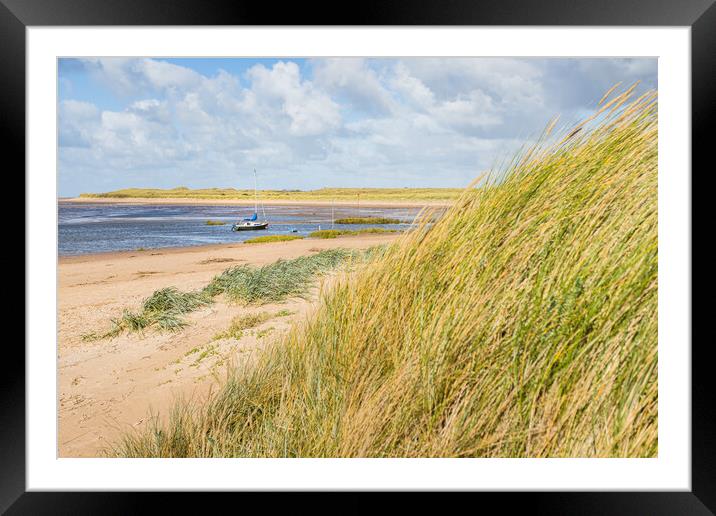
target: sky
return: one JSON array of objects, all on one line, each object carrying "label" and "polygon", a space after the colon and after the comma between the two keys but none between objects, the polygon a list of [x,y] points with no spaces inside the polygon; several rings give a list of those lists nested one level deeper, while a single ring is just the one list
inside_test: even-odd
[{"label": "sky", "polygon": [[58,64],[58,159],[59,195],[64,197],[131,187],[253,188],[253,168],[258,174],[260,189],[307,189],[327,187],[462,187],[483,172],[511,157],[522,145],[536,137],[555,115],[566,125],[589,115],[607,90],[620,81],[627,86],[641,80],[638,91],[657,88],[657,60],[653,58],[360,58],[262,59],[232,58],[61,58]]}]

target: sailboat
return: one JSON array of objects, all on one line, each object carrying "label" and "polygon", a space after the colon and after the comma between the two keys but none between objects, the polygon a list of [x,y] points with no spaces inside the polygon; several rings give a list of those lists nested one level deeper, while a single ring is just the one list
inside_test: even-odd
[{"label": "sailboat", "polygon": [[263,221],[258,221],[258,197],[257,186],[256,171],[254,168],[255,196],[255,209],[253,215],[250,217],[242,219],[240,222],[236,222],[232,227],[232,231],[261,230],[268,229],[268,220],[267,222],[265,212],[262,205],[263,217]]}]

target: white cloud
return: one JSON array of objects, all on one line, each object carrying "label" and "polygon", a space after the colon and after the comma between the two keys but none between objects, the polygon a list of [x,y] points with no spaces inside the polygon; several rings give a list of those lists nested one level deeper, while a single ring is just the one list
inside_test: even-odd
[{"label": "white cloud", "polygon": [[98,108],[91,103],[72,100],[66,100],[59,103],[59,145],[62,147],[90,147],[92,140],[92,134],[100,124],[100,112]]},{"label": "white cloud", "polygon": [[315,88],[310,81],[302,81],[298,66],[292,62],[278,62],[270,70],[262,65],[257,65],[250,69],[248,74],[252,82],[252,91],[259,103],[263,103],[266,110],[270,111],[273,104],[277,102],[281,104],[283,113],[290,118],[289,132],[297,136],[315,136],[337,127],[341,121],[339,106],[326,94]]},{"label": "white cloud", "polygon": [[[153,59],[104,58],[81,61],[85,74],[93,80],[99,95],[91,102],[66,99],[59,104],[60,181],[61,195],[131,186],[249,186],[247,170],[259,168],[269,187],[278,188],[314,188],[324,186],[461,186],[517,148],[525,139],[537,134],[553,115],[583,113],[616,81],[644,80],[644,87],[656,85],[656,60],[488,59],[435,59],[409,58],[397,60],[314,59],[301,68],[292,60],[254,65],[241,77],[221,70],[209,78],[187,67]],[[60,77],[64,81],[63,96],[78,91],[69,79]],[[115,100],[111,107],[99,107],[110,93]]]},{"label": "white cloud", "polygon": [[83,60],[88,70],[108,88],[122,95],[140,94],[149,91],[169,91],[194,87],[201,83],[203,79],[201,75],[191,69],[163,61],[146,58],[112,58],[89,58]]},{"label": "white cloud", "polygon": [[99,114],[99,110],[92,104],[87,102],[72,100],[65,100],[60,103],[60,107],[61,113],[75,120],[89,120],[97,118]]},{"label": "white cloud", "polygon": [[330,58],[328,59],[317,59],[312,62],[316,83],[321,87],[332,93],[344,96],[349,104],[355,109],[375,115],[385,115],[394,111],[397,106],[389,91],[384,86],[375,71],[367,66],[366,61],[360,58]]},{"label": "white cloud", "polygon": [[395,67],[394,74],[390,81],[391,87],[396,91],[403,94],[408,101],[420,108],[428,108],[434,104],[435,100],[433,92],[419,79],[411,75],[405,64],[398,62]]},{"label": "white cloud", "polygon": [[141,116],[150,121],[167,124],[171,122],[171,114],[168,102],[155,99],[144,99],[146,100],[135,101],[129,106],[128,110],[135,113],[139,116]]},{"label": "white cloud", "polygon": [[503,120],[499,110],[495,104],[494,100],[480,90],[473,90],[466,95],[460,96],[454,100],[446,101],[435,107],[430,111],[437,119],[446,125],[457,129],[490,126],[500,124]]}]

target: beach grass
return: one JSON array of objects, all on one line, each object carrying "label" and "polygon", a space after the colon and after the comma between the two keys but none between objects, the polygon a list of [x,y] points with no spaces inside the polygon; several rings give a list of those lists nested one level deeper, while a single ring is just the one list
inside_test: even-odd
[{"label": "beach grass", "polygon": [[186,314],[213,303],[213,299],[203,291],[182,292],[174,287],[168,287],[156,291],[149,297],[145,299],[140,310],[136,312],[125,309],[120,317],[111,320],[111,329],[101,333],[92,332],[82,336],[82,340],[89,341],[115,337],[125,332],[142,332],[151,328],[172,332],[181,330],[187,325],[182,316]]},{"label": "beach grass", "polygon": [[335,220],[335,224],[397,224],[401,223],[401,220],[392,218],[378,217],[351,217],[349,218],[340,218]]},{"label": "beach grass", "polygon": [[431,225],[425,223],[376,255],[370,264],[341,275],[324,295],[314,316],[268,348],[255,362],[238,367],[220,390],[203,403],[178,403],[164,423],[156,418],[144,429],[126,433],[111,453],[127,457],[657,457],[657,107],[654,93],[629,101],[630,90],[602,101],[596,117],[557,135],[546,131],[541,143],[524,150],[506,169],[464,192],[443,217]]},{"label": "beach grass", "polygon": [[[346,202],[359,204],[366,201],[400,202],[405,201],[447,202],[455,199],[462,193],[463,188],[324,188],[322,189],[304,191],[298,190],[259,190],[258,195],[262,200],[283,201],[293,201]],[[243,200],[251,203],[255,197],[254,190],[239,190],[232,188],[191,189],[184,187],[169,189],[130,188],[101,193],[81,193],[80,198],[98,198],[121,199],[133,198],[144,199],[170,199]]]},{"label": "beach grass", "polygon": [[382,228],[365,228],[358,230],[319,230],[311,232],[308,236],[311,238],[328,239],[332,239],[341,236],[345,236],[365,234],[395,233],[398,230],[393,230]]},{"label": "beach grass", "polygon": [[183,316],[213,303],[216,296],[224,294],[231,302],[259,304],[282,301],[289,297],[297,297],[304,296],[314,284],[318,276],[351,260],[358,260],[376,256],[376,249],[370,249],[363,252],[340,249],[326,250],[313,255],[300,257],[292,260],[281,260],[259,267],[241,265],[230,268],[212,279],[210,283],[201,290],[190,292],[182,292],[174,287],[169,287],[158,290],[144,300],[140,310],[136,312],[125,309],[120,317],[111,320],[111,328],[105,331],[84,333],[81,338],[84,342],[116,337],[123,333],[142,332],[148,329],[155,329],[161,331],[177,331],[183,329],[187,324]]},{"label": "beach grass", "polygon": [[290,297],[297,297],[304,296],[313,284],[317,275],[337,267],[350,258],[356,257],[361,253],[338,248],[326,250],[314,255],[300,257],[290,260],[279,260],[273,263],[259,267],[253,267],[246,265],[241,265],[228,269],[214,279],[204,290],[213,296],[223,294],[230,300],[235,302],[252,303],[278,302]]},{"label": "beach grass", "polygon": [[303,239],[305,237],[298,235],[266,235],[245,240],[244,243],[249,244],[269,243],[274,242],[290,241],[299,239]]}]

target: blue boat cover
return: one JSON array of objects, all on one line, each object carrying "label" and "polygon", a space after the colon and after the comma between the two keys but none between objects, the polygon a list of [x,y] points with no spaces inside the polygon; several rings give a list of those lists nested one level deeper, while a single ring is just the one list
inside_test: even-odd
[{"label": "blue boat cover", "polygon": [[244,218],[243,221],[256,221],[257,219],[257,213],[255,213],[249,218]]}]

